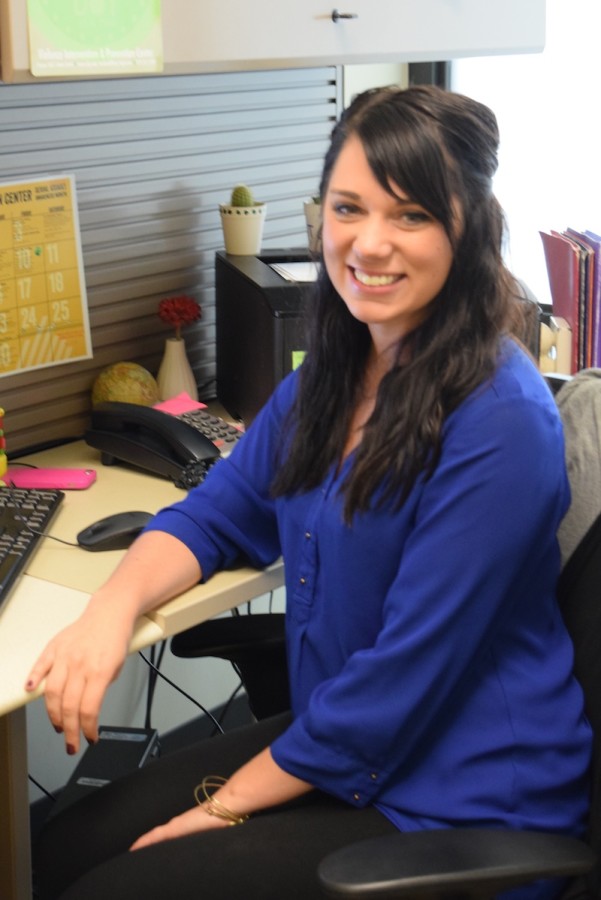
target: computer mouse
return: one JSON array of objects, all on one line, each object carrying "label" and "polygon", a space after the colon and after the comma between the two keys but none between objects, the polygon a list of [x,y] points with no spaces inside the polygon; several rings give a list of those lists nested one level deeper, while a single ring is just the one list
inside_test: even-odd
[{"label": "computer mouse", "polygon": [[151,518],[152,514],[142,511],[130,511],[110,515],[91,524],[78,533],[77,538],[78,544],[85,549],[92,551],[99,551],[125,549],[129,546]]}]

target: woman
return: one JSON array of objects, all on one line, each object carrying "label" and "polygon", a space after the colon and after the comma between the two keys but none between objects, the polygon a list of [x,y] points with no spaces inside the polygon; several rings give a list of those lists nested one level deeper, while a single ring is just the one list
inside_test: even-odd
[{"label": "woman", "polygon": [[[555,532],[569,502],[561,429],[553,400],[528,356],[509,335],[517,308],[511,280],[501,261],[502,215],[491,190],[498,136],[493,113],[473,100],[434,88],[381,89],[358,96],[334,130],[322,177],[323,259],[305,363],[282,383],[231,456],[181,503],[159,513],[76,623],[53,639],[34,667],[27,686],[33,690],[45,675],[48,715],[73,752],[81,734],[94,741],[102,696],[124,661],[135,618],[244,554],[260,567],[285,555],[291,712],[168,757],[62,813],[48,828],[37,854],[42,897],[198,897],[317,898],[316,866],[325,853],[356,838],[407,830],[473,825],[540,829],[579,834],[584,830],[591,737],[572,670],[572,650],[554,599],[559,560]],[[523,897],[553,897],[558,886],[541,884],[523,891]]]}]

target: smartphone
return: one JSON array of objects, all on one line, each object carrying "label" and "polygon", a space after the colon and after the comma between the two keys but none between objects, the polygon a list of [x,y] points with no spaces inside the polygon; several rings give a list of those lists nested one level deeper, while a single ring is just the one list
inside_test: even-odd
[{"label": "smartphone", "polygon": [[37,468],[14,465],[16,466],[9,467],[2,479],[7,486],[26,489],[46,489],[79,490],[86,489],[96,481],[96,470],[88,468]]}]

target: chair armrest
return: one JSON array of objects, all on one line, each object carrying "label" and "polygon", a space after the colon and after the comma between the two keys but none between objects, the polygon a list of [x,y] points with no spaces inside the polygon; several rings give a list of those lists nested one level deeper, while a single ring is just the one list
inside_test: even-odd
[{"label": "chair armrest", "polygon": [[173,636],[171,642],[171,652],[178,657],[191,658],[211,656],[239,661],[248,657],[259,660],[266,651],[282,651],[285,646],[285,613],[255,613],[251,615],[243,615],[207,620]]},{"label": "chair armrest", "polygon": [[320,864],[318,874],[324,895],[330,897],[354,897],[366,900],[412,896],[492,896],[502,890],[542,878],[584,875],[592,869],[596,860],[595,854],[587,844],[574,838],[548,833],[490,829],[446,829],[396,834],[354,843],[328,855]]}]

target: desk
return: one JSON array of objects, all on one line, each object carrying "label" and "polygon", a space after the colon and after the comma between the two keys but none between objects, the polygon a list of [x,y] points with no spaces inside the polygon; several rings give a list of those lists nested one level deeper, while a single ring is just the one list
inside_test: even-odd
[{"label": "desk", "polygon": [[[105,581],[123,554],[123,550],[94,553],[46,539],[40,545],[15,591],[3,607],[0,618],[0,897],[12,900],[31,900],[31,875],[25,705],[37,696],[25,693],[23,685],[31,665],[49,638],[76,617],[84,607],[90,594]],[[50,530],[51,534],[68,541],[75,541],[78,530],[110,513],[137,509],[153,512],[183,497],[184,493],[169,482],[122,465],[102,466],[98,452],[79,441],[26,457],[20,460],[46,467],[80,467],[97,469],[96,483],[84,491],[68,491]],[[281,586],[283,582],[283,564],[279,562],[261,572],[246,566],[216,574],[206,584],[197,586],[139,619],[129,652],[134,652]]]}]

